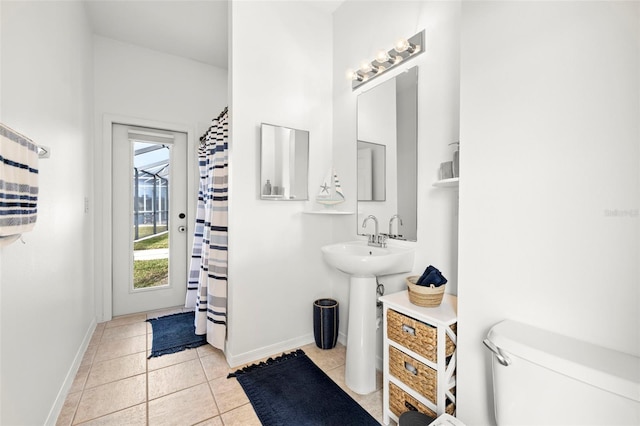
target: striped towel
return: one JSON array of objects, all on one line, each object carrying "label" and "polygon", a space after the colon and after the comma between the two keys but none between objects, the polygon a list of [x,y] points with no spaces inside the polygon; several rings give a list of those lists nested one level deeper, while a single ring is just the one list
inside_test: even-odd
[{"label": "striped towel", "polygon": [[38,177],[38,147],[29,139],[0,123],[0,237],[5,237],[31,231],[35,225],[37,213]]}]

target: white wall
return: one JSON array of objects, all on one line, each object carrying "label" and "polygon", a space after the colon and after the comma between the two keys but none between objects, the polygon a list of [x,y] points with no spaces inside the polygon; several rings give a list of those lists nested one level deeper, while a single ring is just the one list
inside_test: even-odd
[{"label": "white wall", "polygon": [[[346,1],[334,14],[334,75],[334,111],[333,156],[347,200],[345,210],[356,211],[356,115],[357,95],[362,91],[352,92],[351,83],[345,76],[346,70],[356,68],[364,61],[373,59],[379,50],[391,48],[399,38],[407,38],[422,30],[426,30],[426,51],[399,69],[419,65],[418,84],[418,221],[416,252],[413,275],[421,274],[430,263],[438,267],[449,280],[447,292],[455,294],[457,289],[457,191],[432,188],[432,184],[437,178],[437,171],[440,163],[451,159],[452,153],[448,144],[458,140],[459,74],[459,33],[460,3],[455,1],[447,2]],[[332,272],[334,294],[341,304],[341,316],[346,319],[349,287],[348,276],[338,272]],[[335,224],[334,239],[345,241],[355,239],[357,221],[352,215],[348,220]],[[406,289],[404,278],[407,274],[383,277],[379,280],[385,284],[387,294]],[[387,80],[386,75],[360,87],[365,90]],[[389,218],[379,218],[382,230],[386,231]],[[340,332],[346,332],[347,321],[341,321]]]},{"label": "white wall", "polygon": [[[231,98],[229,256],[229,320],[227,357],[231,365],[246,362],[312,341],[312,305],[315,298],[331,296],[328,269],[323,262],[319,248],[330,241],[333,223],[341,218],[301,214],[316,207],[313,199],[331,163],[331,15],[315,8],[314,2],[243,2],[231,3]],[[309,131],[310,164],[309,173],[310,201],[261,201],[258,196],[263,183],[259,180],[260,126],[262,122]]]},{"label": "white wall", "polygon": [[[38,219],[34,231],[23,236],[25,245],[18,241],[0,250],[1,329],[2,345],[0,378],[2,393],[0,423],[9,425],[54,423],[68,388],[71,384],[83,350],[95,326],[94,308],[92,230],[92,120],[93,116],[91,34],[80,2],[19,2],[1,1],[1,121],[32,139],[35,143],[50,147],[51,158],[40,161]],[[84,212],[85,196],[90,200],[89,213]]]},{"label": "white wall", "polygon": [[459,326],[458,415],[467,425],[484,425],[493,423],[489,353],[481,343],[490,327],[506,317],[632,354],[640,355],[639,233],[640,75],[640,5],[636,2],[463,2],[462,11],[460,240],[459,245]]},{"label": "white wall", "polygon": [[[105,137],[104,117],[121,117],[150,125],[174,125],[189,132],[189,148],[188,155],[190,184],[193,189],[189,195],[188,230],[191,242],[197,200],[197,155],[195,149],[200,137],[227,104],[228,91],[227,70],[195,61],[94,35],[95,85],[95,138],[96,144],[95,173],[97,193],[101,195],[96,200],[96,232],[100,237],[96,242],[96,283],[98,294],[97,316],[102,320],[110,320],[110,249],[108,243],[111,231],[108,205],[110,201],[111,140]],[[191,250],[191,243],[186,246]]]}]

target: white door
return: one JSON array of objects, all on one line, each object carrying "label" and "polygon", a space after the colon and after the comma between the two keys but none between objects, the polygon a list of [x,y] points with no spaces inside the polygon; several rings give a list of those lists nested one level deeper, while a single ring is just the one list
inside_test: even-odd
[{"label": "white door", "polygon": [[121,315],[183,305],[185,300],[187,273],[187,137],[185,133],[117,124],[113,124],[112,131],[113,162],[112,181],[112,268],[113,316]]}]

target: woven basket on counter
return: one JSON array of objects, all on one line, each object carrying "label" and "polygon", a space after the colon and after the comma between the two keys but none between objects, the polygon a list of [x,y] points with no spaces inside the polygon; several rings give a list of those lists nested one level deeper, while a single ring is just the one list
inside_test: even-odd
[{"label": "woven basket on counter", "polygon": [[436,287],[432,285],[429,287],[418,285],[416,283],[420,276],[408,276],[406,280],[408,287],[409,299],[412,304],[423,307],[436,307],[440,305],[444,295],[446,284]]}]

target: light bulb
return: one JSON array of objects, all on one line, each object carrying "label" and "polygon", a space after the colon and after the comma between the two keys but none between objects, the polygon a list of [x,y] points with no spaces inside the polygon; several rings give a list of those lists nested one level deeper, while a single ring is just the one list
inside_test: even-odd
[{"label": "light bulb", "polygon": [[360,70],[361,71],[366,74],[372,72],[372,67],[370,63],[363,62],[361,65]]},{"label": "light bulb", "polygon": [[403,53],[401,52],[407,51],[411,54],[413,54],[416,50],[416,45],[411,44],[407,39],[400,39],[396,44],[395,48],[394,49],[399,53]]},{"label": "light bulb", "polygon": [[389,55],[386,51],[380,50],[382,51],[379,51],[376,57],[376,61],[380,63],[384,63],[390,61],[391,59]]},{"label": "light bulb", "polygon": [[400,39],[396,44],[395,46],[395,50],[400,53],[400,52],[404,52],[406,50],[410,47],[410,44],[408,40],[406,39]]}]

